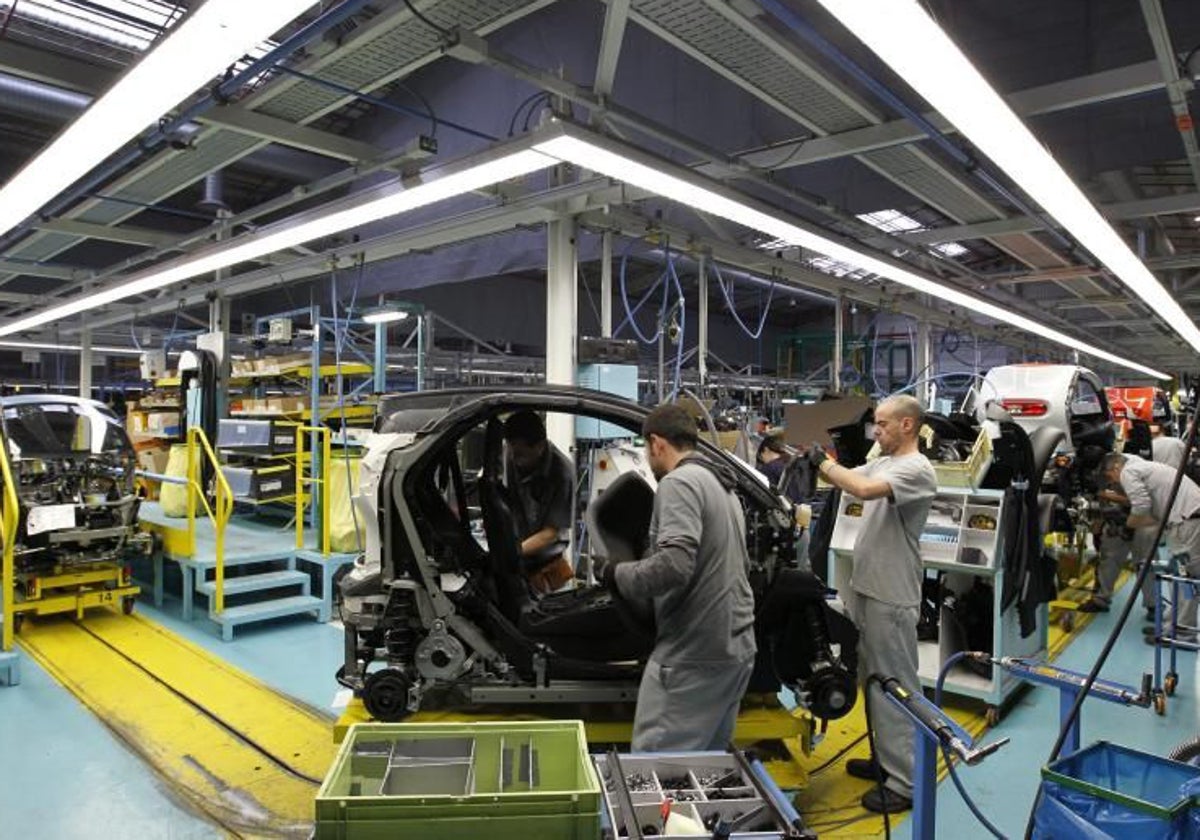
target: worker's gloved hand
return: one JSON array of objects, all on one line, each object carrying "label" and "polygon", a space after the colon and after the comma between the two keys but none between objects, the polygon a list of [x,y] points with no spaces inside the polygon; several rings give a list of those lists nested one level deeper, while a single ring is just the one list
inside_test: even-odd
[{"label": "worker's gloved hand", "polygon": [[828,454],[820,444],[814,441],[809,447],[807,453],[807,457],[814,470],[819,470],[822,463],[828,459]]},{"label": "worker's gloved hand", "polygon": [[615,577],[615,570],[618,563],[610,558],[604,557],[597,557],[593,559],[592,571],[598,583],[611,591],[618,592]]}]

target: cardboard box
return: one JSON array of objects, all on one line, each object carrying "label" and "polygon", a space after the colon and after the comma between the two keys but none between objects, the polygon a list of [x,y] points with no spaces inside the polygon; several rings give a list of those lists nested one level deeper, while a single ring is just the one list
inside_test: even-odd
[{"label": "cardboard box", "polygon": [[290,397],[273,397],[266,400],[266,412],[271,413],[286,414],[303,412],[307,407],[307,402],[304,398]]},{"label": "cardboard box", "polygon": [[831,446],[833,441],[829,433],[830,429],[856,422],[874,403],[869,398],[856,396],[818,402],[807,405],[785,405],[785,442],[796,447],[807,447],[814,441],[824,446]]},{"label": "cardboard box", "polygon": [[181,426],[181,420],[179,411],[157,411],[146,414],[146,432],[162,435],[174,435],[179,433]]}]

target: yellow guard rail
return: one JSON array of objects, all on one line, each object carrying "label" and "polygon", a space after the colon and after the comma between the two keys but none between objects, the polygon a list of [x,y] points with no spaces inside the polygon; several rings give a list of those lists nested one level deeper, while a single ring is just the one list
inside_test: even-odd
[{"label": "yellow guard rail", "polygon": [[[215,538],[215,590],[212,605],[214,614],[220,614],[224,608],[224,547],[226,526],[232,513],[233,495],[216,456],[203,430],[195,426],[189,426],[187,432],[187,511],[189,544],[195,546],[195,529],[196,499],[200,501],[206,514],[213,523]],[[201,462],[197,455],[203,455],[212,467],[215,481],[215,494],[214,505],[210,508],[204,489],[201,484]]]},{"label": "yellow guard rail", "polygon": [[8,652],[13,648],[14,568],[15,541],[19,519],[19,502],[8,456],[6,440],[0,435],[0,472],[3,482],[3,507],[0,517],[3,544],[0,562],[2,569],[2,629],[0,629],[0,651]]}]

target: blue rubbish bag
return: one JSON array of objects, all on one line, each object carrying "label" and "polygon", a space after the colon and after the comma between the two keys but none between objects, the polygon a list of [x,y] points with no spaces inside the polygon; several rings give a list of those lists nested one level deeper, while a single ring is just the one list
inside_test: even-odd
[{"label": "blue rubbish bag", "polygon": [[1035,814],[1034,838],[1045,840],[1200,840],[1200,768],[1100,741],[1043,768],[1040,804]]}]

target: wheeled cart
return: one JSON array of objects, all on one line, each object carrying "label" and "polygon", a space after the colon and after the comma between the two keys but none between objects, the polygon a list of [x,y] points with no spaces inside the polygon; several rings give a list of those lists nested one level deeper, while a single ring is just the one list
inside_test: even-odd
[{"label": "wheeled cart", "polygon": [[100,563],[72,571],[65,570],[55,574],[21,573],[15,575],[15,596],[13,606],[13,628],[18,632],[26,616],[31,615],[40,616],[73,612],[81,620],[87,608],[99,606],[119,607],[126,615],[133,612],[140,588],[131,583],[131,569],[125,565],[114,563]]}]

